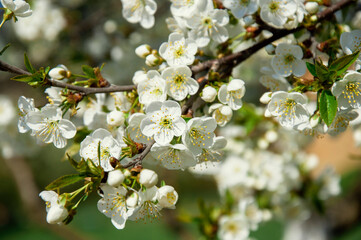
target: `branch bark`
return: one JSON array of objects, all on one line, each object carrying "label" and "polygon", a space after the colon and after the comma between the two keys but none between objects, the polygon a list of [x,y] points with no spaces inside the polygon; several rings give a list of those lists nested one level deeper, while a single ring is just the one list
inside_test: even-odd
[{"label": "branch bark", "polygon": [[[51,86],[70,89],[71,90],[77,91],[83,94],[84,95],[88,95],[98,93],[107,93],[116,92],[131,91],[137,88],[135,85],[124,85],[120,86],[116,85],[109,85],[111,86],[101,88],[87,87],[78,86],[70,84],[60,81],[50,79],[46,79],[50,86]],[[8,72],[20,75],[31,75],[31,73],[15,66],[10,65],[0,60],[0,71]]]},{"label": "branch bark", "polygon": [[[194,66],[191,68],[193,73],[196,74],[208,69],[212,66],[214,62],[218,62],[221,65],[231,64],[234,68],[236,66],[254,54],[259,50],[271,43],[281,38],[305,28],[305,26],[300,26],[296,28],[288,30],[286,29],[273,29],[273,36],[269,38],[257,43],[251,47],[242,51],[234,53],[218,59],[212,59]],[[329,7],[323,11],[317,14],[318,22],[322,21],[330,17],[337,11],[356,1],[354,0],[343,0]]]},{"label": "branch bark", "polygon": [[148,143],[146,147],[143,151],[139,156],[130,162],[122,166],[123,168],[127,168],[135,166],[140,164],[146,156],[150,151],[155,142],[153,139],[149,144]]}]

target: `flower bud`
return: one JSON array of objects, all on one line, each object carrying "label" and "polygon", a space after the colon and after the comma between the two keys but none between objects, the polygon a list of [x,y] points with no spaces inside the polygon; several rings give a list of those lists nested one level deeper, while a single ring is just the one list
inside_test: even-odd
[{"label": "flower bud", "polygon": [[270,143],[271,143],[275,142],[278,138],[278,134],[277,132],[273,130],[268,130],[270,131],[267,131],[265,135],[265,139]]},{"label": "flower bud", "polygon": [[261,95],[260,102],[264,104],[268,104],[271,100],[271,96],[272,92],[265,92],[262,96]]},{"label": "flower bud", "polygon": [[176,192],[172,186],[170,186],[166,185],[158,189],[158,191],[157,198],[159,202],[159,205],[163,208],[170,208],[174,209],[175,207],[175,205],[178,199],[178,193]]},{"label": "flower bud", "polygon": [[152,50],[150,46],[146,44],[142,44],[144,45],[141,45],[135,49],[135,51],[136,55],[140,57],[141,58],[146,58],[150,53],[151,55],[151,50]]},{"label": "flower bud", "polygon": [[120,186],[123,182],[125,178],[124,174],[118,169],[111,171],[108,173],[107,184],[111,186],[116,187]]},{"label": "flower bud", "polygon": [[313,14],[317,13],[319,6],[317,2],[308,2],[305,4],[305,8],[308,13]]},{"label": "flower bud", "polygon": [[141,70],[135,72],[132,80],[134,84],[138,85],[139,83],[144,81],[147,80],[147,73],[145,71]]},{"label": "flower bud", "polygon": [[320,117],[316,114],[310,118],[310,124],[312,128],[316,127],[318,124],[320,120]]},{"label": "flower bud", "polygon": [[143,169],[140,173],[139,179],[139,183],[143,185],[148,188],[150,188],[157,184],[158,180],[158,176],[157,175],[154,171],[147,169]]},{"label": "flower bud", "polygon": [[272,44],[268,44],[265,48],[266,52],[270,55],[274,55],[275,53],[275,51],[276,47]]},{"label": "flower bud", "polygon": [[125,120],[124,113],[116,110],[115,110],[107,114],[107,124],[111,126],[117,127],[123,125]]},{"label": "flower bud", "polygon": [[160,64],[160,59],[155,55],[153,54],[151,54],[147,56],[146,59],[145,63],[149,66],[152,67],[156,66]]},{"label": "flower bud", "polygon": [[312,21],[310,22],[316,23],[318,21],[318,17],[316,15],[312,15],[310,19]]},{"label": "flower bud", "polygon": [[260,138],[257,142],[257,146],[261,149],[267,149],[269,147],[269,143],[266,139],[262,138]]},{"label": "flower bud", "polygon": [[201,98],[206,102],[213,102],[215,99],[217,95],[217,90],[214,88],[210,86],[208,86],[203,89]]},{"label": "flower bud", "polygon": [[47,214],[47,215],[46,219],[49,224],[59,224],[63,222],[66,219],[68,215],[68,211],[62,206],[58,204],[51,206]]},{"label": "flower bud", "polygon": [[127,178],[131,176],[131,172],[127,169],[126,168],[123,172],[123,173],[126,179]]},{"label": "flower bud", "polygon": [[53,79],[57,80],[61,80],[67,77],[70,77],[71,73],[65,69],[61,67],[58,67],[51,69],[48,74],[50,75],[49,76]]},{"label": "flower bud", "polygon": [[138,202],[139,196],[137,192],[134,192],[127,198],[126,203],[127,207],[134,208],[138,205]]}]

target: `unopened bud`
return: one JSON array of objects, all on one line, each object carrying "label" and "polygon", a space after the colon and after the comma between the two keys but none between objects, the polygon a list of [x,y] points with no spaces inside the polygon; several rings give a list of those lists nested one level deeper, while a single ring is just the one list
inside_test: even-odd
[{"label": "unopened bud", "polygon": [[46,219],[49,224],[57,224],[61,223],[67,218],[68,214],[68,213],[67,209],[62,206],[58,204],[51,206],[47,214],[47,215]]},{"label": "unopened bud", "polygon": [[260,102],[264,104],[268,104],[271,100],[271,98],[272,92],[266,92],[261,96],[260,101]]},{"label": "unopened bud", "polygon": [[278,134],[277,132],[273,130],[270,130],[266,132],[265,137],[266,140],[271,143],[275,142],[278,138]]},{"label": "unopened bud", "polygon": [[135,49],[135,51],[136,55],[140,57],[141,58],[145,58],[150,54],[152,50],[150,46],[146,44],[142,44],[144,45],[141,45]]},{"label": "unopened bud", "polygon": [[131,172],[127,169],[126,168],[123,172],[124,176],[127,178],[131,176]]},{"label": "unopened bud", "polygon": [[316,15],[312,15],[310,19],[312,21],[310,22],[316,23],[318,21],[318,17]]},{"label": "unopened bud", "polygon": [[154,186],[158,181],[158,176],[154,171],[147,169],[143,169],[140,173],[139,179],[139,183],[143,185],[148,188],[150,188]]},{"label": "unopened bud", "polygon": [[318,124],[320,120],[320,117],[316,114],[310,118],[310,124],[312,128],[316,127]]},{"label": "unopened bud", "polygon": [[208,86],[203,89],[201,98],[206,102],[213,102],[215,99],[217,95],[217,90],[214,88],[210,86]]},{"label": "unopened bud", "polygon": [[117,127],[123,125],[125,120],[124,114],[125,113],[115,110],[111,112],[107,115],[107,124],[111,126]]},{"label": "unopened bud", "polygon": [[319,6],[317,2],[308,2],[305,4],[305,8],[308,13],[313,14],[317,13]]},{"label": "unopened bud", "polygon": [[48,74],[51,78],[57,80],[61,80],[65,78],[67,78],[71,76],[71,72],[66,69],[67,68],[61,67],[57,67],[52,69],[51,69]]},{"label": "unopened bud", "polygon": [[152,67],[159,65],[161,61],[160,60],[156,55],[152,54],[151,54],[147,56],[146,59],[145,63],[149,66]]},{"label": "unopened bud", "polygon": [[275,53],[275,51],[276,47],[272,44],[268,44],[265,48],[266,52],[270,55],[274,55]]},{"label": "unopened bud", "polygon": [[111,171],[108,173],[107,184],[111,186],[116,187],[120,186],[123,182],[125,178],[124,174],[118,169]]},{"label": "unopened bud", "polygon": [[127,198],[126,203],[127,207],[134,208],[138,205],[138,201],[139,197],[138,193],[134,192]]}]

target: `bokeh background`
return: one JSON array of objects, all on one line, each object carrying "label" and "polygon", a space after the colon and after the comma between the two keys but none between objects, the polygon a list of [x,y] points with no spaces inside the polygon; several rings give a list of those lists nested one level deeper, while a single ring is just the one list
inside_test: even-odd
[{"label": "bokeh background", "polygon": [[[128,221],[124,230],[116,230],[109,220],[97,210],[96,203],[99,198],[95,194],[80,206],[78,214],[69,226],[56,226],[48,225],[45,220],[45,205],[37,195],[50,182],[60,176],[74,172],[64,157],[64,150],[59,150],[51,145],[40,146],[27,134],[20,135],[17,131],[17,119],[15,115],[10,125],[0,127],[0,146],[3,157],[0,157],[0,239],[113,239],[117,238],[128,239],[200,239],[197,225],[190,219],[198,214],[198,200],[203,199],[208,203],[219,204],[218,192],[213,178],[193,175],[186,171],[170,171],[163,169],[157,169],[161,179],[165,179],[167,183],[174,186],[180,197],[176,211],[164,211],[159,220],[145,223],[136,223]],[[0,48],[11,42],[10,47],[0,58],[4,61],[19,67],[24,67],[22,55],[26,52],[35,67],[65,65],[74,72],[80,73],[81,65],[86,64],[96,67],[106,63],[102,74],[113,84],[130,84],[134,72],[144,67],[144,60],[135,55],[134,49],[141,44],[146,43],[157,49],[162,42],[166,41],[169,33],[165,21],[169,15],[169,1],[159,0],[155,26],[149,31],[127,22],[122,18],[120,0],[99,1],[93,0],[35,0],[30,2],[34,13],[32,17],[20,20],[16,23],[7,22],[0,32]],[[342,177],[341,184],[343,191],[340,197],[332,200],[330,207],[333,219],[337,219],[333,232],[337,240],[361,240],[361,151],[356,145],[351,131],[347,131],[336,138],[327,137],[319,138],[309,138],[306,151],[317,154],[321,162],[315,174],[328,165],[332,165]],[[265,90],[259,83],[259,68],[270,61],[262,50],[236,69],[237,74],[246,81],[247,86],[246,101],[258,104],[258,99]],[[36,106],[40,106],[46,103],[46,96],[42,88],[33,88],[22,83],[10,81],[11,74],[0,72],[0,95],[11,99],[14,109],[19,96],[35,98]],[[253,236],[260,240],[282,240],[286,223],[279,221],[272,221],[261,226]]]}]

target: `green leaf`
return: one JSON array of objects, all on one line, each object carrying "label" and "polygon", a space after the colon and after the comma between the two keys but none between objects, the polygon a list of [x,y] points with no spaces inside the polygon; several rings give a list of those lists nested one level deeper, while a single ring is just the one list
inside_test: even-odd
[{"label": "green leaf", "polygon": [[306,63],[307,68],[312,75],[316,77],[317,77],[316,68],[314,64],[307,62]]},{"label": "green leaf", "polygon": [[29,59],[27,55],[26,54],[25,52],[24,55],[24,60],[26,69],[31,73],[35,73],[37,71],[33,68],[32,64],[31,64]]},{"label": "green leaf", "polygon": [[323,120],[326,124],[328,126],[330,126],[332,123],[336,115],[337,109],[337,101],[335,96],[333,96],[330,90],[323,90],[320,96],[319,103],[320,111],[320,115]]},{"label": "green leaf", "polygon": [[338,76],[345,72],[357,59],[360,53],[360,51],[357,51],[349,55],[347,55],[337,59],[338,60],[333,61],[329,67],[329,70],[332,71],[336,71]]},{"label": "green leaf", "polygon": [[0,56],[9,48],[11,44],[9,42],[0,52]]},{"label": "green leaf", "polygon": [[315,68],[317,76],[322,82],[330,80],[329,79],[329,71],[325,65],[320,61],[316,61],[315,64]]},{"label": "green leaf", "polygon": [[59,178],[50,183],[45,189],[48,190],[54,190],[60,188],[66,187],[67,186],[78,182],[84,179],[83,178],[77,174],[73,174],[71,175],[66,175]]},{"label": "green leaf", "polygon": [[92,79],[96,78],[93,68],[87,65],[83,65],[82,68],[83,73],[90,78],[94,78]]},{"label": "green leaf", "polygon": [[26,83],[34,81],[34,77],[31,75],[17,75],[19,76],[12,77],[11,80],[22,82],[28,82]]}]

